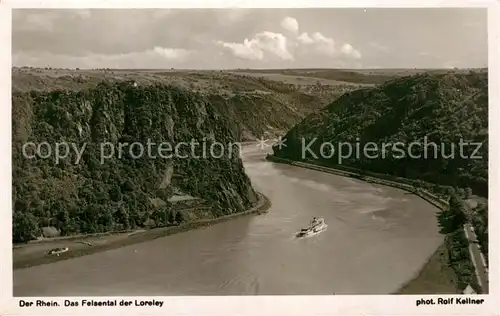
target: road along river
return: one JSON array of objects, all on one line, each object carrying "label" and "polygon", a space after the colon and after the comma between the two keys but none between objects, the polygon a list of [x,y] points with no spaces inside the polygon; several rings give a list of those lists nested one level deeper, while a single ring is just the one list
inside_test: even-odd
[{"label": "road along river", "polygon": [[[437,209],[418,197],[397,189],[288,165],[272,163],[264,160],[265,152],[252,145],[244,147],[244,164],[255,188],[267,196],[273,202],[270,211],[266,215],[242,217],[212,226],[121,248],[82,257],[14,271],[14,296],[169,295],[311,294],[388,294],[394,292],[405,282],[415,276],[442,241],[438,231],[435,213]],[[323,216],[329,228],[320,234],[306,239],[294,239],[296,231],[307,225],[313,216]]]}]

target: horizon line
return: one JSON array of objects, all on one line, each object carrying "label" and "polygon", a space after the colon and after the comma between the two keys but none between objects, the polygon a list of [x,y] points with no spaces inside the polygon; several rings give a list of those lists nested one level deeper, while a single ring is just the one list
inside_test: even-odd
[{"label": "horizon line", "polygon": [[410,69],[415,70],[456,70],[479,69],[488,69],[488,66],[478,67],[451,67],[453,68],[445,67],[440,68],[434,67],[389,67],[369,68],[371,67],[363,68],[322,68],[314,67],[310,68],[306,67],[288,68],[172,68],[106,68],[108,67],[100,68],[84,68],[80,67],[70,68],[53,67],[49,66],[44,67],[36,66],[11,66],[12,69],[19,68],[25,68],[51,70],[162,70],[167,71],[178,70],[219,71],[261,70],[265,71],[274,70],[355,70],[406,70]]}]

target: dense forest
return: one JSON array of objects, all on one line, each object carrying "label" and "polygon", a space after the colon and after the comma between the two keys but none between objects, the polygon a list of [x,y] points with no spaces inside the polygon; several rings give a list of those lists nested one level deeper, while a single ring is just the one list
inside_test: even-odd
[{"label": "dense forest", "polygon": [[[111,83],[103,82],[94,88],[78,91],[66,90],[19,92],[13,93],[12,101],[13,221],[13,242],[24,242],[39,236],[41,227],[54,226],[64,235],[79,233],[90,233],[141,227],[152,220],[163,225],[183,222],[185,213],[175,211],[168,199],[176,193],[203,199],[210,218],[245,210],[256,202],[257,197],[243,168],[242,162],[237,152],[229,153],[220,158],[207,157],[203,159],[197,159],[190,156],[190,147],[181,152],[189,157],[153,158],[149,155],[119,149],[102,163],[101,158],[101,143],[108,142],[117,148],[119,143],[140,143],[146,146],[147,142],[173,144],[195,140],[199,142],[230,144],[237,141],[237,136],[226,116],[203,97],[180,88],[158,84],[138,87],[131,82]],[[79,148],[86,145],[78,162],[78,154],[72,149],[66,158],[56,161],[53,154],[44,159],[39,156],[27,158],[23,151],[23,145],[30,142],[36,144],[49,143],[54,151],[55,143],[66,143]]]},{"label": "dense forest", "polygon": [[[324,165],[335,166],[349,166],[364,170],[419,180],[446,186],[469,188],[476,194],[487,196],[488,190],[488,72],[472,72],[466,73],[422,74],[391,80],[378,87],[361,89],[346,93],[323,109],[306,117],[302,122],[292,128],[285,136],[285,146],[274,147],[275,156],[296,160],[313,160]],[[340,157],[338,145],[344,142],[351,144],[354,153],[348,157]],[[325,149],[324,143],[332,143],[334,150],[329,152]],[[363,153],[364,148],[375,148],[376,152],[370,151],[368,156]],[[405,152],[393,150],[398,143]],[[360,154],[355,154],[356,143],[361,149]],[[388,145],[387,152],[381,149],[384,144]],[[461,153],[459,148],[461,141],[464,145]],[[418,144],[411,147],[412,142]]]},{"label": "dense forest", "polygon": [[[438,215],[438,220],[440,228],[440,232],[445,235],[445,245],[447,249],[448,258],[448,264],[454,271],[456,277],[458,289],[464,290],[467,285],[471,285],[477,293],[483,293],[483,289],[479,285],[476,278],[474,265],[469,253],[469,241],[466,236],[464,231],[463,226],[468,220],[467,209],[463,200],[466,196],[462,195],[459,190],[451,190],[449,198],[449,208],[441,211]],[[478,239],[482,240],[483,237],[479,231]],[[476,215],[475,218],[484,218],[480,215]],[[487,250],[483,252],[487,255]]]},{"label": "dense forest", "polygon": [[480,203],[474,210],[474,216],[472,220],[472,224],[474,225],[479,244],[481,248],[482,253],[488,258],[488,205]]},{"label": "dense forest", "polygon": [[463,227],[467,220],[466,209],[462,197],[458,191],[452,190],[450,193],[449,203],[450,207],[439,213],[438,218],[441,233],[445,235],[445,245],[447,249],[449,266],[453,269],[457,279],[457,285],[459,289],[464,289],[469,283],[477,292],[481,293],[481,289],[476,280],[473,263],[472,263],[468,247],[469,243],[464,232]]}]

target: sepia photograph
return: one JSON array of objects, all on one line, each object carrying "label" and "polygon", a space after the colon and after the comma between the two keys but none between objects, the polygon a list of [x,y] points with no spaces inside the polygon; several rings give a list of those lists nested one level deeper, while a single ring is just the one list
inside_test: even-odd
[{"label": "sepia photograph", "polygon": [[[457,305],[480,306],[489,293],[488,218],[488,8],[360,8],[174,8],[12,9],[11,137],[12,177],[12,295],[29,306],[29,298],[62,297],[61,304],[35,300],[37,306],[116,306],[121,301],[97,299],[106,296],[129,297],[135,306],[164,306],[162,301],[132,298],[153,296],[366,295],[416,295],[415,305]],[[429,301],[425,295],[444,295]]]}]

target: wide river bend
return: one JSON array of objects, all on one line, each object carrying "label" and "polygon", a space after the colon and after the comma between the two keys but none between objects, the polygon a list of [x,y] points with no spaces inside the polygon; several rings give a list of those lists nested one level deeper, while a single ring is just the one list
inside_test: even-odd
[{"label": "wide river bend", "polygon": [[[438,231],[435,213],[437,209],[420,198],[397,189],[292,166],[269,162],[264,159],[265,153],[253,145],[244,147],[244,165],[255,188],[266,195],[273,203],[269,213],[259,216],[247,216],[208,227],[121,248],[82,257],[14,271],[14,292],[15,296],[177,295],[304,294],[388,294],[394,292],[405,282],[415,276],[443,240]],[[309,222],[313,216],[322,216],[329,226],[322,234],[306,239],[294,239],[294,233]]]}]

